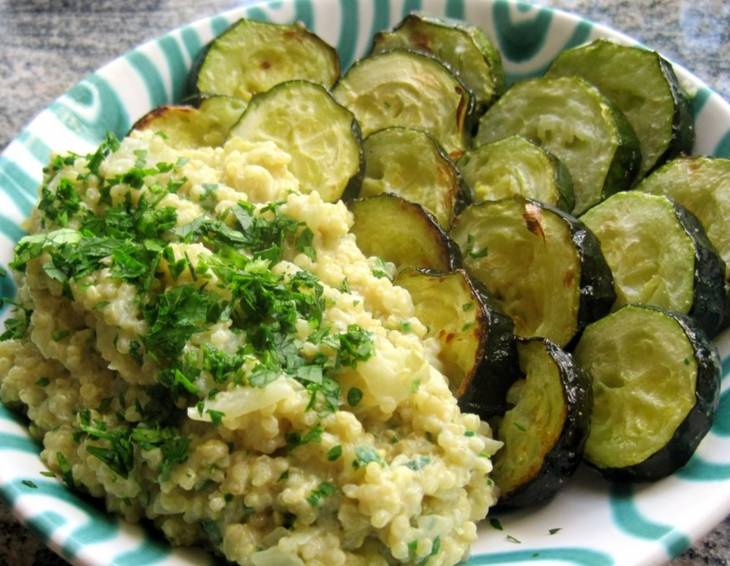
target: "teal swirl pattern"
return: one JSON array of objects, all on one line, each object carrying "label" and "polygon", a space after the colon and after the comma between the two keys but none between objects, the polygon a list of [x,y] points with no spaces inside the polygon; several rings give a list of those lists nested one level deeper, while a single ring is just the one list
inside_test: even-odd
[{"label": "teal swirl pattern", "polygon": [[[208,41],[242,16],[280,22],[299,20],[336,46],[344,69],[367,52],[373,32],[395,25],[406,13],[416,10],[471,22],[484,28],[503,54],[509,83],[542,73],[558,52],[598,36],[629,39],[601,26],[547,8],[506,0],[274,0],[248,3],[242,7],[177,30],[128,53],[78,83],[41,113],[0,155],[0,237],[5,251],[25,233],[19,224],[33,206],[42,168],[53,151],[86,151],[100,142],[108,130],[122,137],[145,109],[182,99],[188,69]],[[599,484],[597,478],[579,479],[546,508],[534,511],[540,515],[539,528],[528,516],[504,519],[504,532],[482,525],[474,554],[467,563],[471,566],[547,561],[554,563],[593,566],[642,563],[672,557],[688,546],[691,539],[712,526],[699,517],[681,524],[670,503],[660,508],[648,506],[645,494],[626,487]],[[59,482],[42,478],[38,444],[29,437],[24,420],[0,404],[0,453],[12,466],[0,464],[0,493],[14,508],[57,552],[76,564],[124,566],[216,563],[216,559],[169,548],[156,534],[125,525],[104,512],[98,504],[69,491]],[[730,424],[730,389],[722,394],[719,413],[712,431],[690,463],[667,482],[668,497],[686,497],[689,489],[698,500],[721,496],[730,502],[730,456]],[[680,77],[695,90],[692,100],[698,135],[696,151],[730,158],[730,106],[692,75],[679,68]],[[142,112],[126,94],[129,83],[142,85],[147,101]],[[724,377],[730,375],[730,335],[720,338]],[[13,296],[15,288],[10,278],[0,280],[2,295]],[[563,529],[547,535],[546,521]],[[581,514],[589,508],[591,515],[584,519]]]}]

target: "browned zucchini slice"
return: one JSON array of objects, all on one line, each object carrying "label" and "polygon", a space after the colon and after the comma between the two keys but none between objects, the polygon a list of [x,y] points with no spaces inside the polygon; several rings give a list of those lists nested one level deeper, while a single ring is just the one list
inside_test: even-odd
[{"label": "browned zucchini slice", "polygon": [[225,142],[232,127],[240,118],[246,107],[246,103],[238,99],[225,96],[212,96],[202,100],[199,107],[183,105],[167,105],[156,108],[145,115],[133,125],[133,130],[151,130],[159,133],[166,138],[171,146],[178,148],[217,147]]},{"label": "browned zucchini slice", "polygon": [[505,445],[495,456],[492,477],[501,490],[499,505],[505,507],[520,507],[537,504],[551,498],[575,471],[580,463],[589,429],[592,405],[592,390],[589,376],[577,367],[569,355],[547,339],[535,338],[527,340],[521,339],[517,345],[520,367],[525,377],[514,383],[507,394],[507,403],[513,406],[498,420],[497,437]]},{"label": "browned zucchini slice", "polygon": [[391,194],[381,195],[353,201],[350,207],[355,219],[352,230],[357,239],[358,246],[367,256],[377,256],[386,261],[391,262],[399,269],[410,267],[415,268],[425,268],[443,272],[450,271],[459,265],[461,260],[458,248],[440,226],[436,219],[420,205]]},{"label": "browned zucchini slice", "polygon": [[409,127],[426,131],[443,146],[451,158],[455,159],[461,156],[470,143],[471,120],[475,102],[470,91],[452,71],[435,57],[404,49],[394,49],[367,57],[355,63],[339,81],[333,90],[334,99],[354,112],[366,137],[374,131],[393,126]]},{"label": "browned zucchini slice", "polygon": [[518,375],[512,321],[497,308],[485,289],[480,289],[461,268],[451,273],[438,273],[421,270],[407,270],[400,273],[394,282],[410,291],[418,317],[429,329],[429,335],[437,338],[441,346],[439,358],[452,390],[464,410],[477,413],[484,418],[503,413],[506,408],[505,397],[507,390]]},{"label": "browned zucchini slice", "polygon": [[720,389],[720,360],[713,345],[691,319],[683,315],[648,306],[628,305],[586,328],[575,350],[575,361],[591,374],[594,400],[590,434],[586,443],[585,458],[610,479],[625,481],[645,481],[663,478],[686,464],[711,426],[718,406]]},{"label": "browned zucchini slice", "polygon": [[465,182],[472,190],[474,202],[492,201],[511,196],[521,196],[541,201],[569,212],[573,209],[574,199],[572,179],[566,167],[552,153],[520,136],[512,136],[492,143],[482,145],[468,152],[456,162]]},{"label": "browned zucchini slice", "polygon": [[189,90],[192,94],[211,95],[226,95],[248,101],[256,94],[267,91],[278,84],[292,80],[306,80],[320,84],[329,89],[339,77],[339,60],[335,49],[309,30],[302,23],[278,24],[247,19],[241,19],[212,41],[200,55],[189,76]]},{"label": "browned zucchini slice", "polygon": [[305,193],[318,192],[325,201],[334,202],[342,198],[350,198],[358,193],[364,169],[362,144],[359,126],[352,113],[337,103],[323,86],[307,81],[297,80],[279,84],[271,89],[252,98],[241,118],[232,129],[230,134],[253,142],[272,141],[291,156],[289,167],[300,183],[300,190]]},{"label": "browned zucchini slice", "polygon": [[366,167],[360,196],[366,197],[384,193],[393,193],[413,202],[420,204],[434,216],[444,228],[448,229],[458,206],[468,200],[468,188],[462,183],[458,170],[437,142],[425,132],[408,128],[394,127],[374,132],[363,143]]},{"label": "browned zucchini slice", "polygon": [[686,314],[693,318],[708,335],[715,336],[721,328],[725,306],[725,265],[708,239],[698,220],[683,207],[664,196],[635,191],[619,192],[590,210],[580,218],[599,239],[602,251],[613,273],[617,298],[613,311],[627,304],[646,304]]},{"label": "browned zucchini slice", "polygon": [[454,20],[443,20],[422,14],[412,13],[405,17],[392,32],[380,32],[374,36],[372,52],[376,53],[393,48],[408,48],[432,54],[450,66],[473,92],[477,103],[477,111],[480,115],[503,92],[505,80],[500,53],[480,28]]},{"label": "browned zucchini slice", "polygon": [[462,250],[466,269],[487,287],[505,313],[514,318],[516,335],[524,337],[540,336],[549,338],[562,347],[567,345],[586,324],[605,315],[615,300],[613,279],[596,238],[580,221],[566,213],[543,203],[518,197],[468,206],[456,219],[451,234]]}]

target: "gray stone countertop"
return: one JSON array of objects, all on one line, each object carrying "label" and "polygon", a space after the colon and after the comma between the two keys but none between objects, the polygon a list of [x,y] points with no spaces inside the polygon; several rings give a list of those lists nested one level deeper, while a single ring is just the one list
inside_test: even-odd
[{"label": "gray stone countertop", "polygon": [[[4,148],[26,123],[53,100],[85,75],[134,46],[183,24],[237,6],[236,1],[224,0],[0,0],[0,148]],[[730,2],[726,0],[556,0],[543,3],[577,13],[594,21],[609,25],[638,39],[691,70],[725,98],[730,100]],[[9,508],[0,501],[0,566],[51,566],[67,564],[46,548],[38,537],[15,520]],[[708,564],[715,565],[730,565],[730,517],[704,539],[672,562],[673,566]]]}]

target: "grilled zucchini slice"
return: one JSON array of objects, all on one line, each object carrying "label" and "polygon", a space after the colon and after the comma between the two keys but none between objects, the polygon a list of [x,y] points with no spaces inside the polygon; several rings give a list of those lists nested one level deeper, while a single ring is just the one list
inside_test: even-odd
[{"label": "grilled zucchini slice", "polygon": [[397,127],[392,127],[372,133],[363,143],[366,166],[360,196],[365,197],[386,193],[393,193],[413,202],[420,204],[433,215],[444,228],[448,229],[458,206],[468,199],[468,190],[462,182],[458,170],[436,141],[423,131]]},{"label": "grilled zucchini slice", "polygon": [[647,306],[629,305],[586,328],[573,354],[577,363],[591,374],[594,400],[590,434],[586,443],[585,458],[608,478],[623,481],[639,481],[656,480],[671,474],[687,462],[710,427],[718,405],[721,373],[717,352],[701,330],[687,316]]},{"label": "grilled zucchini slice", "polygon": [[188,91],[194,95],[226,95],[248,101],[255,95],[266,91],[280,83],[298,79],[314,82],[330,89],[337,80],[340,72],[339,61],[336,50],[310,31],[301,23],[283,25],[246,19],[241,19],[210,43],[201,53],[189,76]]},{"label": "grilled zucchini slice", "polygon": [[364,168],[360,130],[354,116],[345,108],[336,103],[329,93],[320,85],[305,81],[290,81],[276,86],[267,92],[256,95],[251,101],[238,123],[231,129],[231,134],[252,141],[272,141],[291,155],[290,168],[299,181],[301,190],[306,193],[317,191],[325,201],[333,202],[339,199],[356,195],[359,190]]},{"label": "grilled zucchini slice", "polygon": [[465,265],[469,272],[485,285],[505,313],[512,317],[517,335],[523,337],[543,336],[550,339],[562,347],[567,345],[586,324],[605,315],[615,300],[612,277],[596,238],[581,222],[564,212],[539,202],[518,197],[468,206],[456,219],[451,234],[461,249]]},{"label": "grilled zucchini slice", "polygon": [[232,127],[240,118],[246,107],[246,103],[238,99],[225,96],[214,96],[203,99],[198,108],[184,105],[168,105],[159,107],[149,112],[134,124],[132,130],[151,130],[163,134],[171,146],[179,148],[217,147],[223,145]]},{"label": "grilled zucchini slice", "polygon": [[457,246],[440,226],[437,220],[420,205],[390,193],[352,201],[350,208],[354,217],[352,232],[356,237],[358,245],[365,255],[379,257],[394,264],[398,269],[411,268],[424,268],[442,272],[451,271],[460,265],[461,259]]},{"label": "grilled zucchini slice", "polygon": [[720,331],[725,305],[725,265],[706,236],[698,220],[685,209],[664,196],[631,191],[616,194],[588,211],[580,218],[598,238],[605,258],[613,274],[617,299],[613,306],[614,310],[628,304],[648,304],[687,314],[711,337]]},{"label": "grilled zucchini slice", "polygon": [[451,389],[464,410],[477,413],[484,418],[504,413],[506,392],[517,376],[517,356],[513,334],[513,324],[510,318],[501,312],[484,288],[472,281],[465,271],[459,269],[451,273],[439,273],[422,270],[404,270],[395,279],[396,284],[407,289],[412,297],[417,316],[429,329],[429,336],[436,338],[441,346],[439,357]]},{"label": "grilled zucchini slice", "polygon": [[577,77],[533,79],[516,84],[481,117],[476,138],[477,144],[489,143],[516,134],[522,135],[546,148],[560,159],[570,171],[575,195],[574,214],[581,214],[593,205],[617,191],[629,188],[633,182],[641,162],[638,141],[630,125],[621,112],[595,87]]},{"label": "grilled zucchini slice", "polygon": [[593,84],[622,111],[633,128],[639,141],[642,160],[637,178],[642,177],[656,165],[683,152],[690,152],[694,142],[694,121],[688,101],[680,86],[671,64],[656,52],[635,46],[622,45],[603,39],[598,39],[588,44],[564,51],[557,58],[546,73],[547,77],[579,76]]},{"label": "grilled zucchini slice", "polygon": [[364,135],[392,126],[400,126],[424,130],[437,140],[452,158],[459,158],[468,146],[470,122],[474,103],[473,97],[457,76],[436,58],[425,54],[403,49],[396,49],[367,57],[354,64],[336,85],[333,91],[335,99],[354,113],[360,123]]},{"label": "grilled zucchini slice", "polygon": [[694,214],[702,224],[710,240],[718,251],[725,263],[726,269],[726,279],[730,280],[730,232],[727,228],[727,220],[730,216],[730,159],[703,157],[682,157],[669,162],[644,179],[637,187],[638,190],[654,194],[662,194],[668,196]]},{"label": "grilled zucchini slice", "polygon": [[567,168],[551,153],[520,136],[512,136],[501,140],[483,145],[466,153],[457,163],[464,180],[472,189],[475,202],[498,200],[511,196],[521,196],[541,201],[569,212],[574,207],[574,198],[572,180]]},{"label": "grilled zucchini slice", "polygon": [[505,80],[500,53],[489,40],[484,32],[477,27],[452,20],[444,20],[416,13],[406,16],[393,31],[379,33],[374,36],[372,52],[376,53],[395,48],[407,48],[432,54],[449,65],[458,75],[475,96],[478,114],[482,114],[504,90]]},{"label": "grilled zucchini slice", "polygon": [[512,406],[498,422],[497,437],[505,446],[494,456],[494,468],[491,476],[501,491],[499,507],[523,507],[537,504],[550,499],[573,474],[581,461],[590,423],[592,404],[592,390],[590,377],[573,363],[572,357],[546,338],[534,338],[528,340],[520,339],[517,346],[520,368],[525,377],[514,383],[507,394],[507,402]]}]

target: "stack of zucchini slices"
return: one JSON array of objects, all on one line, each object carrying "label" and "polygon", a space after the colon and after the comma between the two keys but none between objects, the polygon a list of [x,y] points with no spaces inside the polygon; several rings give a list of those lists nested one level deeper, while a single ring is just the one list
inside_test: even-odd
[{"label": "stack of zucchini slices", "polygon": [[500,505],[518,507],[550,499],[584,460],[610,478],[638,481],[662,478],[685,464],[709,429],[718,404],[720,365],[711,340],[728,322],[726,291],[730,274],[730,237],[724,225],[730,214],[730,160],[684,156],[694,145],[693,115],[670,64],[656,52],[600,40],[561,53],[543,77],[522,81],[507,89],[500,55],[481,29],[463,23],[410,14],[394,30],[376,33],[370,54],[352,65],[342,77],[336,51],[300,24],[280,25],[243,19],[204,48],[189,76],[189,104],[158,108],[138,121],[134,128],[159,131],[179,147],[220,146],[229,136],[276,143],[292,156],[291,167],[304,192],[318,191],[325,201],[346,200],[354,218],[353,231],[363,252],[395,265],[395,283],[409,290],[418,316],[441,345],[440,362],[462,407],[488,420],[506,446],[494,457],[494,478],[502,493]]}]

